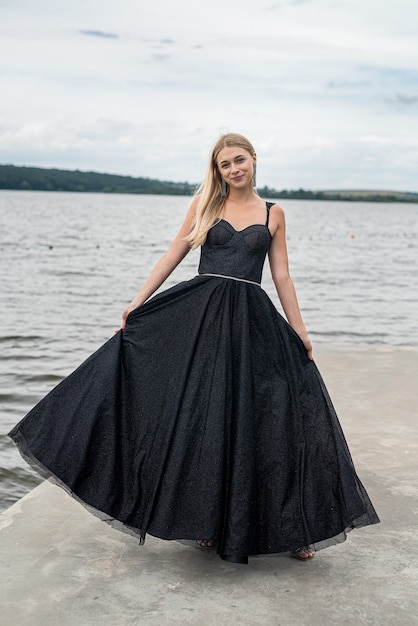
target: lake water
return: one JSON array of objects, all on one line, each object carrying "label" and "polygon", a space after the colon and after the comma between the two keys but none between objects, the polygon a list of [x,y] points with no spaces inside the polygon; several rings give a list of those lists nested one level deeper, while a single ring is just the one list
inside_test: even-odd
[{"label": "lake water", "polygon": [[[39,479],[22,461],[13,444],[5,435],[35,403],[105,341],[120,324],[120,315],[160,256],[164,253],[180,225],[189,204],[189,198],[180,197],[1,191],[0,196],[0,273],[1,293],[0,330],[0,508],[5,508],[38,483]],[[296,286],[302,311],[313,342],[418,345],[418,205],[285,200],[280,202],[287,214],[287,234],[291,273]],[[163,288],[196,275],[199,252],[188,255]],[[266,263],[263,286],[280,309]]]}]

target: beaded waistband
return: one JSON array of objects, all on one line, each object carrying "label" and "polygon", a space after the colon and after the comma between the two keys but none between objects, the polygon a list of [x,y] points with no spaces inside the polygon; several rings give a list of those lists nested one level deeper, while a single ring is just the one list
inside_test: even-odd
[{"label": "beaded waistband", "polygon": [[260,283],[246,279],[236,277],[232,276],[218,274],[208,273],[201,273],[203,274],[199,274],[199,276],[207,276],[218,277],[226,279],[229,279],[241,282],[243,282],[259,286],[261,286]]}]

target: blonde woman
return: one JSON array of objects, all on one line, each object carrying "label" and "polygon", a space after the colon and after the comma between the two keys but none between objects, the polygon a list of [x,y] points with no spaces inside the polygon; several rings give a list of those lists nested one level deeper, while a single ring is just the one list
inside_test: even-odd
[{"label": "blonde woman", "polygon": [[[118,333],[34,408],[11,433],[24,456],[44,475],[53,479],[117,527],[136,533],[143,542],[147,533],[168,540],[192,540],[205,549],[215,550],[224,560],[246,564],[250,555],[285,553],[305,561],[313,557],[314,551],[344,540],[348,530],[380,521],[356,473],[338,419],[312,356],[312,346],[302,318],[287,261],[284,212],[277,204],[264,202],[255,192],[256,154],[250,142],[241,135],[229,133],[219,138],[211,153],[206,177],[192,203],[178,234],[122,316],[122,332]],[[202,247],[198,275],[150,298],[191,249]],[[282,317],[260,285],[262,269],[268,254],[272,277],[287,320]]]},{"label": "blonde woman", "polygon": [[[190,250],[204,244],[208,233],[215,223],[222,218],[221,228],[228,230],[228,225],[237,232],[256,226],[248,235],[254,237],[256,232],[269,245],[268,250],[272,275],[282,305],[289,323],[303,341],[309,356],[312,360],[312,347],[300,313],[295,291],[288,269],[285,235],[285,219],[283,210],[275,203],[270,209],[255,191],[256,155],[253,146],[244,136],[233,133],[220,137],[213,149],[206,177],[191,205],[183,225],[166,255],[158,262],[147,281],[123,314],[122,327],[126,325],[126,319],[130,312],[145,302],[161,285]],[[220,254],[218,259],[209,261],[209,269],[213,269],[211,263],[215,262],[220,274],[228,273],[229,266],[236,278],[254,275],[254,282],[260,282],[264,255],[260,255],[254,268],[247,268],[246,249],[242,248],[241,255],[228,256],[228,267]],[[198,273],[203,274],[207,261],[203,258]],[[243,251],[245,259],[241,259]]]}]

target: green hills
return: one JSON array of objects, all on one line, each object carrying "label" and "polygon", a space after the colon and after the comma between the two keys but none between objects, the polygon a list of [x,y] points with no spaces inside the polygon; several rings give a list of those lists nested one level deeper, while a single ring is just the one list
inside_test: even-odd
[{"label": "green hills", "polygon": [[[0,190],[22,190],[113,193],[169,195],[192,195],[195,191],[197,186],[186,182],[172,182],[140,177],[135,177],[76,170],[53,169],[10,165],[0,165]],[[267,198],[310,199],[317,200],[387,202],[418,202],[418,193],[408,192],[369,190],[337,190],[311,191],[302,189],[292,190],[278,190],[265,186],[257,189],[261,197]]]}]

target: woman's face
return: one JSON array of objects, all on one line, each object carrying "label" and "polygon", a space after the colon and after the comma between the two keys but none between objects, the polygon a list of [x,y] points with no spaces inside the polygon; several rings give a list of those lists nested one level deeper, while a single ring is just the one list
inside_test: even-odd
[{"label": "woman's face", "polygon": [[219,153],[216,160],[219,171],[222,177],[230,187],[240,189],[250,184],[252,185],[254,166],[256,159],[255,154],[251,155],[248,151],[240,147],[230,146],[222,149]]}]

